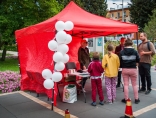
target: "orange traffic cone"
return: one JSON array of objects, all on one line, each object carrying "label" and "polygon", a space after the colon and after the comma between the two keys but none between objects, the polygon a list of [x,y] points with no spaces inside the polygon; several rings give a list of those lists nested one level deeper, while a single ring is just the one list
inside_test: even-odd
[{"label": "orange traffic cone", "polygon": [[129,99],[127,99],[125,111],[125,116],[119,117],[122,118],[136,118],[133,116],[132,105],[131,100]]},{"label": "orange traffic cone", "polygon": [[66,109],[65,112],[65,118],[70,118],[70,113],[68,109]]}]

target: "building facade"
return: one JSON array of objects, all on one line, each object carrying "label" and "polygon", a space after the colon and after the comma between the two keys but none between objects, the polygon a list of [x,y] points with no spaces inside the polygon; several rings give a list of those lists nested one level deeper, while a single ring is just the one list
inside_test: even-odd
[{"label": "building facade", "polygon": [[125,8],[123,10],[124,11],[122,16],[122,10],[122,9],[117,9],[113,10],[115,9],[108,11],[108,12],[106,16],[106,17],[111,19],[116,20],[122,21],[122,17],[123,15],[124,16],[123,20],[124,18],[124,22],[130,22],[130,13],[129,8]]}]

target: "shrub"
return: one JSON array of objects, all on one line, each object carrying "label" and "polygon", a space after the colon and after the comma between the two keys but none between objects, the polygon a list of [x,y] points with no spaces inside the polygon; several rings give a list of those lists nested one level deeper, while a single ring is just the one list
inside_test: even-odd
[{"label": "shrub", "polygon": [[117,45],[118,46],[120,44],[119,41],[107,41],[105,44],[104,49],[104,53],[107,54],[108,53],[107,48],[108,45],[111,44],[114,46],[115,49]]},{"label": "shrub", "polygon": [[19,73],[11,71],[7,71],[3,72],[0,72],[0,93],[5,93],[19,90],[20,88],[20,79],[21,75]]},{"label": "shrub", "polygon": [[7,47],[7,51],[17,51],[17,47],[14,43],[14,45],[8,45]]},{"label": "shrub", "polygon": [[153,67],[156,63],[156,56],[155,54],[152,58],[151,66],[152,65]]},{"label": "shrub", "polygon": [[[93,52],[90,52],[90,57],[92,60],[93,56]],[[102,60],[103,56],[101,52],[100,54],[100,58],[98,59]]]}]

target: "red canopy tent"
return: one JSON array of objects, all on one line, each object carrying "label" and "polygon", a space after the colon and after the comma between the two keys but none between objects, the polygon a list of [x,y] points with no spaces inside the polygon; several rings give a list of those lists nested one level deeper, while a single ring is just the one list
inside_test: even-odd
[{"label": "red canopy tent", "polygon": [[125,34],[139,31],[137,25],[128,23],[124,23],[117,21],[98,16],[87,12],[78,6],[72,1],[60,12],[60,13],[53,17],[45,21],[16,31],[15,34],[18,46],[18,50],[20,66],[20,71],[22,76],[21,79],[21,89],[24,90],[33,90],[37,92],[38,93],[47,93],[48,96],[51,97],[51,91],[45,90],[43,86],[43,82],[44,80],[41,75],[42,70],[47,68],[53,70],[53,66],[52,59],[53,52],[48,49],[48,42],[54,38],[55,34],[55,23],[60,20],[65,22],[66,21],[72,21],[74,24],[74,28],[72,31],[68,32],[67,33],[72,35],[73,39],[71,43],[69,45],[70,49],[68,53],[70,57],[70,61],[78,62],[77,56],[77,52],[80,45],[80,39],[83,37],[87,38],[90,37],[103,36],[117,34]]}]

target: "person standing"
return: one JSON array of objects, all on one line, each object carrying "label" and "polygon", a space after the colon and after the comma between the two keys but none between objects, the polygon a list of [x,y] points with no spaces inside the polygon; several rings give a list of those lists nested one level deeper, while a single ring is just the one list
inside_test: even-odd
[{"label": "person standing", "polygon": [[105,82],[107,93],[108,101],[106,101],[110,104],[112,104],[113,100],[114,101],[116,97],[116,83],[118,72],[118,71],[120,64],[119,58],[116,54],[112,53],[114,52],[114,46],[110,44],[107,46],[108,54],[104,55],[102,62],[102,67],[104,68],[105,72]]},{"label": "person standing", "polygon": [[[143,32],[141,33],[140,34],[140,39],[142,42],[138,47],[138,49],[140,57],[139,69],[139,73],[141,77],[141,81],[142,85],[141,90],[140,88],[139,92],[145,92],[146,95],[150,93],[152,89],[151,88],[152,83],[151,80],[151,72],[150,74],[151,65],[152,55],[156,54],[155,53],[155,49],[153,43],[148,41],[147,36],[147,34]],[[146,81],[147,83],[147,89],[146,86]]]},{"label": "person standing", "polygon": [[88,67],[88,71],[90,74],[91,83],[92,91],[92,100],[93,102],[91,104],[92,106],[96,106],[96,87],[97,89],[97,90],[99,97],[100,102],[99,103],[100,105],[104,105],[104,98],[103,94],[102,85],[101,75],[104,71],[104,69],[103,69],[100,61],[99,60],[99,54],[98,52],[94,52],[93,55],[93,59],[91,63],[90,63]]},{"label": "person standing", "polygon": [[[124,46],[125,38],[122,37],[120,40],[120,45],[118,45],[115,49],[115,54],[117,54],[119,56],[121,50],[123,50]],[[121,79],[121,75],[122,71],[118,71],[118,79],[117,83],[116,88],[120,87]]]},{"label": "person standing", "polygon": [[[89,49],[87,47],[88,43],[86,39],[82,39],[81,41],[81,45],[78,51],[78,60],[80,64],[80,68],[83,70],[86,70],[87,69],[89,64],[91,61],[89,53]],[[82,78],[82,81],[80,82],[81,86],[82,84],[83,92],[86,92],[84,87],[87,79],[89,78],[87,77]]]},{"label": "person standing", "polygon": [[138,104],[140,101],[138,97],[137,79],[138,74],[137,70],[137,66],[140,60],[138,52],[132,47],[133,43],[131,39],[128,39],[125,41],[124,48],[120,53],[119,55],[120,61],[120,66],[122,69],[122,75],[124,83],[124,99],[121,100],[121,102],[126,103],[126,101],[129,97],[129,80],[131,80],[132,85],[135,99],[135,103]]}]

